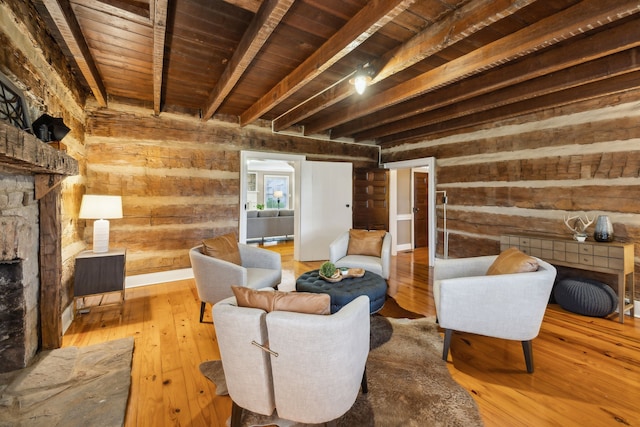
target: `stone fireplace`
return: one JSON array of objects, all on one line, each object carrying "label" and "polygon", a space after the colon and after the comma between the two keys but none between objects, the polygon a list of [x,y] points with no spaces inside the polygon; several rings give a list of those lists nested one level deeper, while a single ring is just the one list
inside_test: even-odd
[{"label": "stone fireplace", "polygon": [[3,362],[0,367],[0,371],[8,371],[21,368],[27,365],[36,352],[39,344],[38,323],[39,278],[38,253],[38,205],[33,196],[33,177],[8,175],[0,173],[0,358]]},{"label": "stone fireplace", "polygon": [[60,226],[55,227],[55,223],[60,223],[60,183],[63,177],[78,174],[78,162],[66,154],[51,147],[31,135],[0,121],[0,373],[26,367],[39,349],[55,347],[56,337],[51,331],[61,331],[60,278],[55,272],[61,272],[61,245]]}]

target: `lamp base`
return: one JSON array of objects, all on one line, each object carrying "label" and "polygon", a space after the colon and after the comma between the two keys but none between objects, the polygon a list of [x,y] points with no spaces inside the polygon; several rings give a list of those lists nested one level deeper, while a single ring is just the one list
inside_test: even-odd
[{"label": "lamp base", "polygon": [[93,222],[93,253],[104,253],[109,251],[109,220],[100,219]]}]

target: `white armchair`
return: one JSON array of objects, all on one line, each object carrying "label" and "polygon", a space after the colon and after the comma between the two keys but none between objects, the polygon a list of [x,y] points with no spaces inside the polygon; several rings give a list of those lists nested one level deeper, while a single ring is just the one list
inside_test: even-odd
[{"label": "white armchair", "polygon": [[360,386],[366,384],[363,379],[369,348],[369,301],[367,296],[360,296],[332,315],[320,315],[278,311],[266,312],[260,309],[237,306],[235,298],[226,299],[214,305],[213,310],[215,328],[228,390],[233,402],[231,421],[231,427],[239,426],[243,408],[269,417],[276,410],[279,418],[301,423],[317,424],[333,421],[348,411],[356,400]]},{"label": "white armchair", "polygon": [[238,265],[202,253],[202,245],[190,249],[189,255],[199,298],[201,302],[200,313],[200,320],[202,324],[206,303],[214,304],[226,298],[233,296],[231,285],[244,286],[254,289],[269,287],[275,288],[280,284],[282,275],[281,260],[280,254],[272,251],[239,243],[238,247],[242,265]]},{"label": "white armchair", "polygon": [[379,257],[363,255],[347,255],[349,243],[349,231],[346,231],[337,237],[330,245],[330,261],[338,267],[359,268],[375,273],[388,280],[390,276],[391,246],[391,235],[387,232],[383,238],[381,256]]},{"label": "white armchair", "polygon": [[433,289],[438,322],[445,331],[443,359],[447,360],[452,333],[454,330],[504,339],[521,341],[528,373],[534,372],[531,340],[538,335],[556,275],[556,269],[547,262],[537,259],[539,266],[538,271],[530,272],[487,276],[486,272],[497,256],[484,256],[458,259],[436,259]]}]

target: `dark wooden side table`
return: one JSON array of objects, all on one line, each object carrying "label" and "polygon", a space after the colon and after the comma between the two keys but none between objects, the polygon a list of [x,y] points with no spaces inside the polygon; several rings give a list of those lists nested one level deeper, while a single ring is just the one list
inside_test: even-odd
[{"label": "dark wooden side table", "polygon": [[126,264],[126,249],[112,249],[107,252],[101,253],[95,253],[92,251],[84,251],[78,254],[75,261],[74,304],[74,314],[77,314],[77,298],[114,292],[119,292],[120,316],[123,314],[124,303]]}]

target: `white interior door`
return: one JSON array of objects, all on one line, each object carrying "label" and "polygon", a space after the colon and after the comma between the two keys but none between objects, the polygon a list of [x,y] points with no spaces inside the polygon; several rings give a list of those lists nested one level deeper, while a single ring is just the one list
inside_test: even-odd
[{"label": "white interior door", "polygon": [[352,227],[352,164],[345,162],[323,162],[303,161],[301,167],[300,218],[301,216],[299,237],[294,248],[294,259],[301,261],[329,260],[329,244],[341,233]]}]

